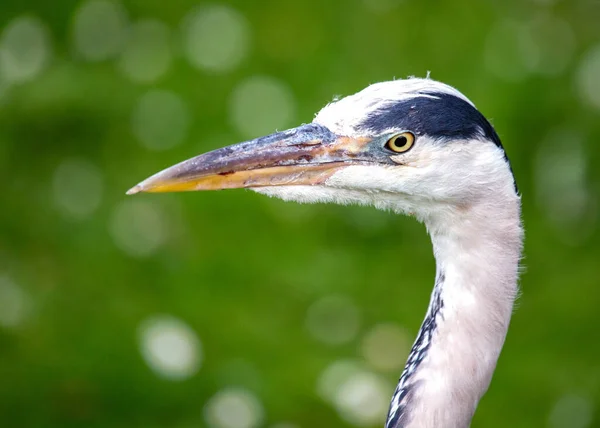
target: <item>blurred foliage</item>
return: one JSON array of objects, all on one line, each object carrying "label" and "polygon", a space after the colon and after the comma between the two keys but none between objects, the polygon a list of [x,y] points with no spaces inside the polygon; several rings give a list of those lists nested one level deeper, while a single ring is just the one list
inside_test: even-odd
[{"label": "blurred foliage", "polygon": [[[600,93],[592,55],[600,42],[600,3],[591,1],[409,1],[381,0],[229,1],[220,3],[236,10],[247,25],[246,48],[236,65],[224,70],[197,69],[182,47],[182,20],[199,1],[124,1],[128,24],[145,18],[161,21],[169,30],[166,49],[172,57],[164,71],[141,82],[122,71],[122,49],[96,62],[75,50],[75,13],[84,3],[71,0],[3,0],[0,10],[0,32],[22,16],[32,17],[47,30],[43,65],[22,81],[0,80],[0,283],[0,310],[0,419],[0,427],[206,426],[205,405],[217,392],[233,387],[252,392],[264,408],[263,427],[284,421],[303,427],[352,425],[317,393],[318,380],[325,369],[338,360],[364,361],[361,340],[376,325],[387,322],[405,329],[411,343],[425,311],[433,281],[434,261],[424,227],[409,219],[363,207],[299,206],[244,191],[126,197],[123,192],[146,176],[192,155],[252,137],[234,116],[233,93],[245,79],[262,75],[283,89],[284,127],[310,121],[316,111],[335,95],[355,93],[371,82],[427,73],[462,90],[492,120],[503,141],[523,197],[523,216],[527,233],[521,296],[492,385],[477,411],[473,427],[600,427],[600,312],[600,241],[597,229],[599,183]],[[199,337],[202,355],[197,373],[176,380],[160,374],[144,361],[142,324],[162,314],[182,321]],[[174,94],[190,120],[177,125],[182,138],[163,150],[150,150],[131,126],[140,97],[154,89]],[[307,314],[314,303],[328,296],[342,296],[355,305],[357,330],[345,344],[324,344],[307,329]],[[385,382],[387,400],[400,373],[401,369],[374,372]],[[262,98],[250,99],[261,115]],[[17,50],[28,55],[27,39]]]}]

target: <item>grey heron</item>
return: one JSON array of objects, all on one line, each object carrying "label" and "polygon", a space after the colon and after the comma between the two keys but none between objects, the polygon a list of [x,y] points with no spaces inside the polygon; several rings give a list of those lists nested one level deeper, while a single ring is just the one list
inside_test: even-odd
[{"label": "grey heron", "polygon": [[430,79],[411,78],[373,84],[358,93],[327,104],[309,124],[206,153],[180,163],[156,174],[130,189],[128,193],[249,188],[257,192],[287,200],[312,203],[365,204],[415,217],[425,224],[432,241],[436,264],[435,283],[427,312],[391,400],[385,428],[453,428],[469,426],[479,400],[487,390],[506,336],[518,288],[518,267],[522,249],[523,231],[520,216],[520,199],[510,165],[499,138],[491,124],[464,95],[452,87]]}]

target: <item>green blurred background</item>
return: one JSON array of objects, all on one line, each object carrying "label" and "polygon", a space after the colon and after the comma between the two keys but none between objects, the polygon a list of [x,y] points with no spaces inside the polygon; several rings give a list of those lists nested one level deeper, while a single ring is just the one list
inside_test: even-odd
[{"label": "green blurred background", "polygon": [[192,194],[124,196],[124,191],[153,172],[201,152],[306,122],[335,95],[348,95],[376,81],[427,73],[462,90],[492,120],[502,138],[523,196],[523,216],[527,231],[521,296],[490,391],[483,399],[474,420],[474,427],[539,427],[582,428],[600,426],[600,242],[598,231],[600,108],[600,1],[553,0],[453,2],[397,0],[210,1],[3,0],[0,9],[0,427],[149,427],[280,428],[382,426],[389,399],[428,304],[435,264],[424,227],[411,220],[365,207],[308,206],[286,203],[242,190]]}]

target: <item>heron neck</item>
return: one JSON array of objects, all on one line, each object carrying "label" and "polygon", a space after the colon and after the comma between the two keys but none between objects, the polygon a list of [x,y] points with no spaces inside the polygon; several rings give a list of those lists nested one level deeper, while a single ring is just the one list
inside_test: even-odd
[{"label": "heron neck", "polygon": [[480,399],[487,390],[505,339],[517,291],[518,266],[522,243],[522,231],[520,223],[520,201],[516,195],[507,203],[506,199],[496,204],[489,201],[466,208],[457,208],[438,218],[428,218],[426,222],[432,240],[437,268],[436,281],[428,310],[391,403],[386,428],[468,427]]}]

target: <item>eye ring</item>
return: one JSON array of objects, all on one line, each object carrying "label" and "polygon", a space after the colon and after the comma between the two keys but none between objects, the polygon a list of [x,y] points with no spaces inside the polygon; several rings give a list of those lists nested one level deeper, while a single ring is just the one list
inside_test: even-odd
[{"label": "eye ring", "polygon": [[404,132],[399,134],[392,136],[386,143],[385,147],[394,152],[399,153],[405,153],[413,147],[415,140],[415,136],[410,132]]}]

